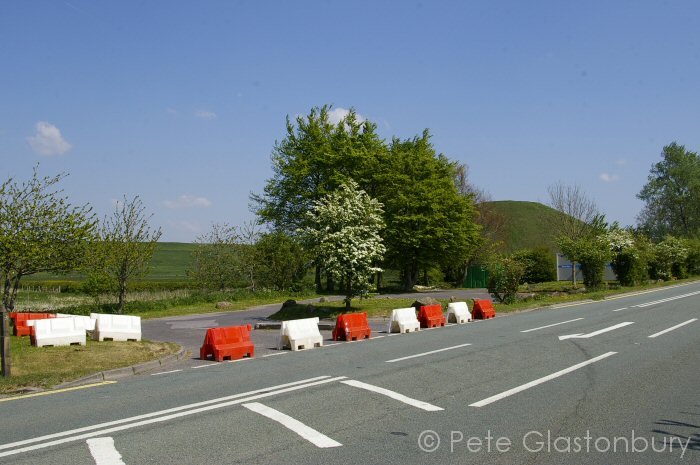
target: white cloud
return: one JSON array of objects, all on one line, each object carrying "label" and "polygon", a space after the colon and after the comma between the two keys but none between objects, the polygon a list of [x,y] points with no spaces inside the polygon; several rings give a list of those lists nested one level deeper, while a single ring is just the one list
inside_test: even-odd
[{"label": "white cloud", "polygon": [[36,153],[47,156],[61,154],[65,153],[71,149],[72,145],[65,140],[57,127],[47,122],[41,121],[36,123],[34,135],[27,137],[27,141],[30,146]]},{"label": "white cloud", "polygon": [[202,119],[208,120],[212,120],[217,118],[217,114],[211,111],[207,110],[200,109],[200,110],[195,111],[195,117]]},{"label": "white cloud", "polygon": [[618,159],[616,162],[616,163],[618,166],[622,166],[626,165],[627,161],[628,160],[622,159]]},{"label": "white cloud", "polygon": [[619,180],[619,176],[617,174],[601,173],[599,176],[600,179],[605,182],[613,182]]},{"label": "white cloud", "polygon": [[163,202],[164,206],[170,209],[193,208],[207,208],[211,206],[211,201],[204,197],[200,197],[189,195],[181,195],[175,200],[167,200]]},{"label": "white cloud", "polygon": [[[329,111],[329,120],[333,125],[337,124],[344,118],[349,114],[349,110],[341,107],[337,107],[339,108],[334,108]],[[360,122],[364,122],[366,118],[361,115],[356,113],[357,120]]]}]

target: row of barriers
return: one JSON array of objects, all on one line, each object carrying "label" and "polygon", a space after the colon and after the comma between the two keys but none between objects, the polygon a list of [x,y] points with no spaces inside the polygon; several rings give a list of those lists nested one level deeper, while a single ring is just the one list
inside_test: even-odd
[{"label": "row of barriers", "polygon": [[51,346],[86,345],[87,332],[91,332],[92,338],[97,341],[141,341],[141,320],[138,316],[91,313],[89,317],[65,314],[35,313],[23,313],[13,312],[9,314],[14,326],[13,333],[17,336],[29,336],[32,345],[39,347]]},{"label": "row of barriers", "polygon": [[[422,328],[432,328],[443,327],[448,323],[463,324],[476,319],[490,319],[495,317],[496,313],[490,300],[475,300],[472,313],[465,302],[455,302],[448,304],[447,317],[443,313],[442,306],[438,304],[419,307],[417,315],[414,307],[394,309],[388,322],[387,333],[405,333],[418,331]],[[254,356],[254,345],[250,338],[251,325],[208,328],[200,353],[200,358],[205,360],[211,357],[216,361],[233,360]],[[319,329],[319,317],[282,321],[276,346],[278,350],[287,349],[297,351],[323,346],[323,338]],[[372,329],[369,324],[366,312],[340,314],[331,335],[333,340],[354,341],[371,338]]]}]

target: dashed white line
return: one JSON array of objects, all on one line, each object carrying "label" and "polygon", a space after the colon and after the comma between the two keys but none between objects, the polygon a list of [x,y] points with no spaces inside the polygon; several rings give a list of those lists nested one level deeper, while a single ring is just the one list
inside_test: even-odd
[{"label": "dashed white line", "polygon": [[283,352],[279,352],[267,354],[262,356],[261,358],[276,356],[280,355],[284,355],[290,353],[290,352],[285,351]]},{"label": "dashed white line", "polygon": [[178,369],[174,370],[167,371],[163,372],[153,373],[150,375],[152,376],[167,374],[174,373],[184,371],[181,369]]},{"label": "dashed white line", "polygon": [[341,381],[341,383],[380,394],[384,395],[393,399],[426,411],[441,411],[443,408],[432,405],[426,402],[411,398],[399,393],[373,385],[354,380],[344,380],[346,381]]},{"label": "dashed white line", "polygon": [[242,404],[242,406],[254,412],[276,421],[308,441],[320,448],[329,448],[342,446],[342,444],[336,441],[299,421],[279,411],[266,406],[260,403],[255,402],[251,403]]},{"label": "dashed white line", "polygon": [[114,445],[114,441],[112,437],[103,437],[101,438],[97,438],[89,439],[86,441],[91,454],[94,460],[96,465],[125,465],[120,454],[116,449]]},{"label": "dashed white line", "polygon": [[513,395],[538,385],[562,376],[601,360],[616,354],[616,352],[609,352],[607,353],[557,372],[501,393],[471,404],[468,406],[475,407],[482,407],[497,401]]},{"label": "dashed white line", "polygon": [[648,338],[656,338],[656,337],[664,334],[696,321],[697,321],[697,317],[692,319],[684,322],[674,326],[648,336]]},{"label": "dashed white line", "polygon": [[624,310],[625,310],[629,307],[625,307],[621,308],[613,310],[613,312],[618,312]]},{"label": "dashed white line", "polygon": [[562,322],[556,323],[531,329],[520,331],[522,333],[526,333],[539,330],[557,326],[568,323],[582,320],[585,318],[578,318],[576,319],[569,320]]},{"label": "dashed white line", "polygon": [[439,349],[422,353],[412,355],[386,361],[386,363],[392,363],[405,360],[424,356],[437,353],[469,346],[472,344],[466,343],[467,344],[462,344],[455,346]]},{"label": "dashed white line", "polygon": [[676,296],[645,303],[639,304],[635,306],[637,307],[643,308],[645,307],[661,303],[664,303],[696,295],[700,294],[700,290],[695,292],[693,292]]},{"label": "dashed white line", "polygon": [[191,367],[192,369],[196,369],[208,367],[216,366],[219,364],[217,363],[210,363],[208,364],[204,364]]}]

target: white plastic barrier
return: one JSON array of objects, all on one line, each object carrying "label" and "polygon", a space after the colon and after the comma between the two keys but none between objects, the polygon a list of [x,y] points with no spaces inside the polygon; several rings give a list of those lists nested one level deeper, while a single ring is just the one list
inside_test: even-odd
[{"label": "white plastic barrier", "polygon": [[87,331],[93,331],[95,328],[95,322],[96,320],[88,316],[76,315],[56,313],[56,318],[76,318],[82,320],[85,325]]},{"label": "white plastic barrier", "polygon": [[395,332],[406,333],[420,330],[420,323],[417,319],[415,309],[412,307],[406,308],[394,309],[392,312],[387,331],[389,333]]},{"label": "white plastic barrier", "polygon": [[282,349],[286,347],[290,347],[292,351],[295,351],[317,347],[322,347],[323,343],[323,339],[318,327],[319,317],[312,318],[284,321],[282,323],[278,340],[278,349]]},{"label": "white plastic barrier", "polygon": [[32,325],[34,328],[34,339],[36,347],[51,346],[67,346],[73,344],[86,345],[86,327],[84,321],[79,318],[52,318],[50,319],[32,320]]},{"label": "white plastic barrier", "polygon": [[448,314],[447,319],[449,323],[459,323],[457,324],[465,323],[472,320],[471,314],[469,310],[466,302],[454,302],[448,304]]},{"label": "white plastic barrier", "polygon": [[114,341],[126,341],[130,340],[137,341],[141,341],[141,320],[139,316],[117,315],[91,313],[90,317],[96,320],[95,327],[93,334],[93,340],[102,341],[106,339],[111,339]]}]

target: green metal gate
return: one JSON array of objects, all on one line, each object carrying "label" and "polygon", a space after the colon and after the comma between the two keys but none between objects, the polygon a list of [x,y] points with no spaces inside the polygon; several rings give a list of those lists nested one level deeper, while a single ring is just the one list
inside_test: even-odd
[{"label": "green metal gate", "polygon": [[489,277],[488,272],[483,265],[477,265],[468,267],[467,275],[464,284],[464,288],[486,288],[488,284],[488,279]]}]

